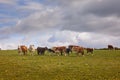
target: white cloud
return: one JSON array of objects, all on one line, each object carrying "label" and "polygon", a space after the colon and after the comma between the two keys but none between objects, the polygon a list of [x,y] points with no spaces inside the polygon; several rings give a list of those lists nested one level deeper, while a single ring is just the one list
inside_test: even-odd
[{"label": "white cloud", "polygon": [[26,5],[21,6],[20,9],[23,10],[42,10],[46,7],[45,6],[39,3],[35,2],[27,2]]},{"label": "white cloud", "polygon": [[75,44],[79,41],[76,40],[76,36],[80,33],[76,32],[68,31],[59,31],[57,32],[56,32],[50,37],[48,41],[52,43],[57,42],[62,42],[62,43],[66,42],[70,43]]},{"label": "white cloud", "polygon": [[[117,38],[112,36],[99,34],[93,33],[84,32],[80,33],[81,32],[67,31],[62,31],[56,30],[58,31],[54,30],[56,31],[53,30],[52,32],[42,32],[35,34],[31,35],[30,33],[30,35],[28,34],[22,37],[10,38],[2,40],[1,39],[0,47],[2,47],[4,49],[15,49],[19,46],[17,45],[25,45],[29,46],[30,44],[34,44],[35,46],[36,47],[41,46],[39,47],[44,47],[46,46],[50,48],[50,47],[59,46],[67,46],[72,44],[86,47],[88,47],[101,48],[106,47],[106,49],[108,44],[113,44],[111,45],[119,47],[119,40],[120,38]],[[7,40],[7,45],[6,43]]]},{"label": "white cloud", "polygon": [[78,37],[79,41],[80,39],[79,44],[81,45],[85,45],[86,47],[90,47],[99,48],[106,47],[107,49],[107,45],[110,44],[111,44],[115,46],[120,46],[117,44],[119,41],[120,37],[116,38],[118,37],[114,37],[109,35],[104,34],[90,33],[86,32],[84,33],[80,33]]},{"label": "white cloud", "polygon": [[[15,27],[17,31],[21,33],[21,32],[24,33],[27,31],[28,33],[31,32],[41,31],[48,28],[53,28],[57,26],[59,26],[59,25],[61,21],[62,16],[59,10],[60,9],[56,7],[54,8],[48,8],[50,7],[43,9],[45,10],[35,12],[25,18],[22,19],[18,21],[19,25],[18,23]],[[44,8],[43,6],[42,8]]]}]

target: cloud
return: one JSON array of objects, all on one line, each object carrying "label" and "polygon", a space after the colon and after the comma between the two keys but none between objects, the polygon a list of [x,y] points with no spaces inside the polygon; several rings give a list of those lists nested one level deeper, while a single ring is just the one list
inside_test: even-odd
[{"label": "cloud", "polygon": [[86,47],[91,47],[98,48],[107,47],[108,44],[113,44],[115,46],[120,46],[118,45],[120,37],[116,37],[110,36],[104,34],[100,34],[88,32],[81,32],[67,31],[61,31],[63,32],[59,31],[55,33],[48,39],[48,42],[53,43],[57,43],[55,42],[60,43],[62,43],[62,46],[64,44],[68,46],[68,45],[75,44],[73,45],[78,45]]},{"label": "cloud", "polygon": [[[85,0],[87,1],[81,0],[82,1],[76,0],[72,1],[72,0],[68,2],[66,1],[61,0],[56,0],[54,3],[58,6],[49,5],[47,6],[44,4],[33,2],[29,2],[24,5],[19,7],[20,11],[25,9],[27,11],[37,10],[34,13],[34,11],[30,14],[24,18],[19,19],[17,25],[15,25],[14,31],[24,33],[29,32],[27,33],[36,31],[44,30],[48,28],[58,28],[62,30],[68,30],[82,32],[93,32],[106,34],[108,35],[119,36],[120,32],[119,33],[120,26],[119,28],[120,18],[115,15],[108,15],[113,13],[110,13],[106,16],[98,16],[97,13],[92,12],[91,8],[92,9],[94,10],[98,10],[99,9],[94,9],[94,7],[97,8],[101,8],[99,11],[102,9],[103,6],[99,6],[95,5],[93,7],[93,4],[101,4],[107,6],[111,6],[112,1],[110,1],[110,5],[108,1],[96,0],[98,1],[92,0]],[[104,14],[107,15],[104,12],[100,14]],[[117,1],[114,1],[114,3],[117,3]],[[60,5],[58,5],[56,4],[60,3]],[[107,7],[106,7],[106,9],[110,9]],[[2,20],[3,22],[4,20],[4,19]],[[7,20],[7,19],[5,20],[6,22]],[[64,6],[66,5],[67,7]],[[102,4],[103,3],[105,4]]]},{"label": "cloud", "polygon": [[59,16],[61,16],[59,10],[57,8],[51,9],[48,8],[43,11],[40,11],[36,12],[21,20],[20,19],[20,23],[15,26],[17,27],[19,32],[23,32],[23,33],[27,31],[28,32],[32,31],[30,30],[35,31],[39,31],[44,29],[51,28],[58,26],[59,26],[59,22],[61,21],[61,17]]},{"label": "cloud", "polygon": [[114,45],[115,46],[120,46],[118,45],[119,39],[120,37],[115,37],[108,35],[95,33],[91,33],[87,32],[88,33],[79,33],[78,40],[79,40],[78,44],[80,45],[84,45],[86,47],[90,47],[99,48],[106,47],[107,49],[107,45],[110,44]]},{"label": "cloud", "polygon": [[[11,2],[8,0],[0,1],[1,4],[5,4],[2,9],[3,13],[0,13],[0,17],[2,17],[0,20],[2,24],[0,28],[0,33],[2,36],[0,34],[1,43],[0,42],[1,46],[4,43],[6,49],[10,48],[9,45],[5,44],[4,40],[10,40],[11,42],[7,43],[13,46],[11,47],[18,47],[14,44],[20,43],[18,44],[24,44],[28,45],[31,44],[35,44],[38,46],[50,46],[63,45],[76,44],[91,47],[104,47],[108,44],[113,44],[118,46],[119,41],[120,37],[120,31],[119,23],[120,25],[119,9],[119,5],[120,1],[116,0],[113,1],[111,0],[71,0],[67,1],[63,0],[55,0],[54,2],[51,0],[45,0],[44,2],[28,0],[19,1],[13,0]],[[16,39],[19,42],[15,42]],[[9,14],[6,13],[9,12]]]},{"label": "cloud", "polygon": [[0,3],[5,4],[14,4],[18,1],[16,0],[0,0]]},{"label": "cloud", "polygon": [[89,15],[85,16],[79,16],[75,18],[74,16],[74,19],[70,19],[70,17],[66,20],[68,21],[64,21],[64,26],[62,27],[63,31],[64,29],[67,30],[71,30],[81,32],[92,32],[104,34],[116,36],[119,36],[120,32],[119,33],[120,27],[119,28],[120,19],[115,16],[105,17],[103,18],[92,15]]},{"label": "cloud", "polygon": [[[115,1],[111,0],[90,0],[86,7],[85,7],[84,11],[89,14],[91,13],[92,14],[99,16],[104,16],[102,17],[107,16],[114,16],[112,15],[116,16],[120,16],[120,7],[119,9],[120,5],[119,6],[120,1],[118,0],[113,0]],[[113,5],[114,5],[114,6],[113,7]]]},{"label": "cloud", "polygon": [[79,43],[78,42],[76,38],[78,34],[77,32],[67,31],[59,31],[55,32],[49,39],[48,42],[54,43],[55,42],[63,42],[61,43],[68,42],[70,45],[70,43],[75,44]]},{"label": "cloud", "polygon": [[120,4],[119,6],[120,1],[116,0],[112,1],[114,0],[104,0],[106,1],[100,0],[70,0],[69,2],[67,1],[61,0],[57,0],[53,3],[58,4],[60,4],[56,6],[59,6],[61,8],[63,15],[62,24],[61,22],[62,26],[62,29],[65,30],[69,30],[81,32],[93,32],[103,34],[101,33],[114,36],[119,36],[120,32],[119,33],[120,27],[119,28],[120,20],[119,13],[120,9],[119,11]]},{"label": "cloud", "polygon": [[43,9],[45,6],[41,4],[36,2],[30,2],[32,1],[25,3],[25,5],[21,6],[20,9],[25,10],[35,10],[33,11],[38,10],[43,10]]},{"label": "cloud", "polygon": [[[60,23],[62,19],[61,18],[62,16],[60,11],[59,8],[55,7],[53,8],[46,6],[41,6],[41,4],[36,3],[29,3],[31,4],[33,5],[31,5],[27,5],[22,7],[21,6],[18,8],[24,8],[26,11],[32,9],[34,10],[34,8],[36,8],[37,7],[32,6],[34,5],[32,4],[37,5],[38,5],[37,9],[41,9],[39,10],[34,12],[34,11],[30,14],[24,18],[19,18],[21,19],[15,18],[17,19],[13,19],[11,20],[17,24],[11,27],[4,27],[0,29],[0,33],[3,34],[10,34],[8,35],[16,33],[19,34],[26,34],[27,31],[27,34],[40,31],[45,30],[47,30],[53,28],[57,26],[59,26]],[[11,18],[5,18],[1,19],[2,22],[6,22],[10,21]],[[30,7],[34,7],[33,9]]]}]

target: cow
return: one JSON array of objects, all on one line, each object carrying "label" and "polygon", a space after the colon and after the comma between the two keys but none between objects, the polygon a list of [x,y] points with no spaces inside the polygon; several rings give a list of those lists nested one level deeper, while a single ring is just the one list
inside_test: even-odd
[{"label": "cow", "polygon": [[88,54],[90,52],[92,55],[94,50],[93,48],[92,48],[86,48]]},{"label": "cow", "polygon": [[49,49],[46,47],[37,47],[37,54],[40,55],[44,55],[45,51]]},{"label": "cow", "polygon": [[25,56],[27,54],[27,50],[28,50],[26,46],[24,45],[20,45],[22,46],[18,46],[18,54],[22,55],[21,54],[22,52]]},{"label": "cow", "polygon": [[35,49],[34,45],[30,45],[29,47],[29,51],[32,56],[35,52]]},{"label": "cow", "polygon": [[65,57],[66,55],[65,50],[66,52],[66,47],[64,46],[58,46],[60,47],[55,47],[51,48],[55,51],[56,54],[58,54],[58,57],[60,52],[62,56],[64,52]]},{"label": "cow", "polygon": [[114,47],[115,50],[119,50],[119,48],[118,47]]},{"label": "cow", "polygon": [[72,49],[70,48],[66,48],[65,52],[69,55],[71,51],[72,54]]},{"label": "cow", "polygon": [[84,48],[79,46],[73,46],[72,49],[73,52],[74,50],[77,54],[78,56],[81,52],[82,55],[84,55]]},{"label": "cow", "polygon": [[114,48],[112,45],[108,45],[108,48],[109,50],[113,50]]}]

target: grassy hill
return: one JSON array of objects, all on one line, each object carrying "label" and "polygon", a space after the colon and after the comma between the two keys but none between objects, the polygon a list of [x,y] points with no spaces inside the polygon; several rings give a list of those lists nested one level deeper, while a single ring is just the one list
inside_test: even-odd
[{"label": "grassy hill", "polygon": [[23,54],[22,56],[18,55],[17,51],[15,50],[3,50],[1,51],[0,52],[0,80],[120,80],[120,50],[95,50],[93,55],[85,53],[85,56],[79,56],[75,55],[75,53],[70,54],[70,56],[49,56],[47,52],[46,53],[44,56],[38,56],[37,53],[33,56],[29,55],[29,54],[25,56]]}]

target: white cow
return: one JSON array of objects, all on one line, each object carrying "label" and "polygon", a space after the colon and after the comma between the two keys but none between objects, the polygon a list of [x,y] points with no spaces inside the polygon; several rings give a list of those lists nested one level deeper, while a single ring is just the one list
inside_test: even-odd
[{"label": "white cow", "polygon": [[32,56],[35,52],[35,49],[34,45],[30,45],[29,47],[29,51]]}]

